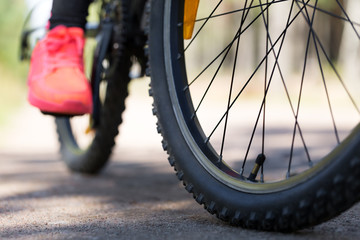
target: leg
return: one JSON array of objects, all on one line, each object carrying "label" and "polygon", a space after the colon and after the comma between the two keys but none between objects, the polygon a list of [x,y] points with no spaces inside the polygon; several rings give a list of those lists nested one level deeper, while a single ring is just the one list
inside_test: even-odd
[{"label": "leg", "polygon": [[52,15],[50,19],[50,29],[52,29],[59,25],[64,25],[67,27],[79,27],[84,29],[86,22],[86,18],[88,14],[88,8],[92,0],[79,0],[75,1],[71,0],[54,0],[52,8]]}]

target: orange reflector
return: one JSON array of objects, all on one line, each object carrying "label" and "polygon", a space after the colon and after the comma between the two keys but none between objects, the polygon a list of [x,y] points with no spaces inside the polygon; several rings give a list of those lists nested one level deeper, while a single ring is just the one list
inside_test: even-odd
[{"label": "orange reflector", "polygon": [[91,114],[89,117],[89,124],[85,131],[85,134],[89,134],[95,131],[94,127],[93,126],[93,119]]},{"label": "orange reflector", "polygon": [[86,135],[92,133],[94,130],[90,125],[86,128],[85,133]]},{"label": "orange reflector", "polygon": [[185,0],[184,13],[184,17],[183,34],[184,39],[191,39],[193,32],[195,22],[198,8],[199,2],[199,0]]}]

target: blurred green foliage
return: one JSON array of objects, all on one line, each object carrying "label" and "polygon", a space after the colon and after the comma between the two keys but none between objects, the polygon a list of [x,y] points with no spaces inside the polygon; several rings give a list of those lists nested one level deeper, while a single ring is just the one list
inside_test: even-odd
[{"label": "blurred green foliage", "polygon": [[21,29],[24,21],[25,11],[25,4],[23,0],[2,0],[2,3],[0,5],[0,34],[1,32],[0,43],[1,48],[0,55],[0,65],[7,67],[11,67],[19,64],[18,57],[19,50]]},{"label": "blurred green foliage", "polygon": [[26,78],[28,67],[28,62],[20,62],[19,58],[20,36],[25,14],[26,14],[26,6],[24,0],[2,0],[0,6],[0,82],[1,85],[0,90],[0,124],[3,123],[7,116],[18,106],[24,101],[25,97]]}]

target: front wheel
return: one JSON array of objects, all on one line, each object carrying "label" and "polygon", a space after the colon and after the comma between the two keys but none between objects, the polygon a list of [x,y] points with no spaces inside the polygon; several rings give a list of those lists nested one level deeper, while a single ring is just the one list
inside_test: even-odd
[{"label": "front wheel", "polygon": [[337,215],[351,206],[360,199],[360,104],[359,85],[360,13],[355,1],[269,1],[232,1],[200,2],[197,18],[194,22],[194,32],[188,41],[184,29],[189,22],[184,23],[184,4],[192,1],[151,0],[150,37],[149,38],[152,94],[154,98],[154,109],[163,138],[163,147],[168,152],[170,164],[175,168],[178,177],[200,205],[221,219],[248,228],[281,231],[291,231],[318,224]]}]

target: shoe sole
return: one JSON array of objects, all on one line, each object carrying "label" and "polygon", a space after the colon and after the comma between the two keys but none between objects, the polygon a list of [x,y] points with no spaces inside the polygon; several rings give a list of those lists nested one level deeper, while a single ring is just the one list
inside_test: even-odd
[{"label": "shoe sole", "polygon": [[34,94],[30,93],[29,92],[28,99],[30,103],[30,104],[38,108],[39,110],[45,114],[56,116],[70,117],[71,116],[78,116],[91,113],[92,111],[92,107],[90,107],[78,101],[64,101],[63,103],[59,104],[51,103],[38,98]]}]

